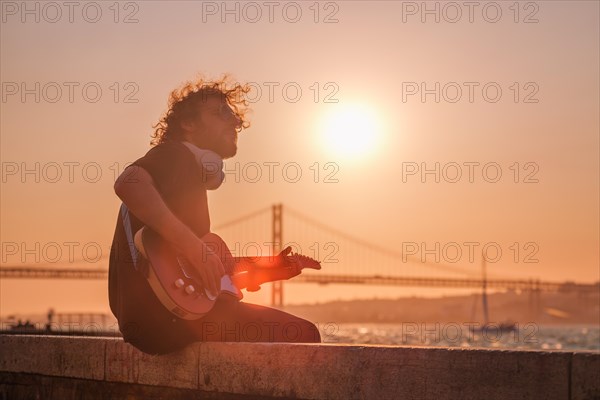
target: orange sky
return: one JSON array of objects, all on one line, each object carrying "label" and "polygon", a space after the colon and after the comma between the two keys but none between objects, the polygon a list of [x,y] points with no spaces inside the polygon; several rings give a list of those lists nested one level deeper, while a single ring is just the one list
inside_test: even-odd
[{"label": "orange sky", "polygon": [[[260,1],[257,9],[233,1],[227,14],[219,2],[144,2],[100,3],[100,15],[89,2],[58,10],[31,1],[28,14],[20,2],[2,2],[1,47],[1,233],[3,265],[45,265],[55,242],[61,250],[60,266],[81,265],[82,247],[108,254],[119,202],[111,189],[116,173],[148,150],[151,128],[165,109],[169,91],[199,73],[214,77],[226,72],[255,86],[251,128],[240,136],[238,156],[226,163],[230,171],[261,165],[262,178],[254,182],[228,173],[226,185],[208,195],[214,226],[279,202],[332,228],[398,252],[409,244],[498,243],[504,255],[489,271],[500,277],[590,282],[599,280],[599,4],[591,1],[571,2],[480,2],[473,10],[452,8],[440,2],[428,2],[429,10],[439,9],[439,23],[421,8],[422,2],[326,2],[278,3],[271,13]],[[1,280],[0,314],[22,311],[45,311],[51,304],[60,311],[107,310],[106,287],[102,282]],[[457,293],[400,287],[396,288],[318,286],[286,285],[286,302],[309,302],[340,298]],[[323,143],[328,118],[348,112],[370,114],[372,127],[362,127],[371,150],[348,156]],[[329,271],[361,273],[390,260],[352,258],[350,244],[341,242],[340,259],[351,261],[327,266]],[[266,165],[275,162],[299,166],[303,177],[294,183],[277,168],[271,183]],[[229,241],[269,241],[268,231],[242,234]],[[293,219],[285,219],[284,240],[293,241],[305,233],[291,229]],[[398,271],[434,275],[419,264],[398,266]],[[477,275],[479,264],[463,258],[454,264]],[[421,176],[422,167],[433,169],[438,163],[441,182],[432,174]],[[261,291],[247,299],[266,303],[270,291]],[[72,243],[79,264],[70,263],[67,243]],[[40,262],[23,250],[34,248],[38,242]],[[321,247],[333,239],[315,234],[314,240]],[[536,263],[524,263],[524,257],[534,248]],[[335,170],[335,182],[325,182],[326,173]],[[106,259],[84,265],[106,267]],[[350,124],[341,135],[352,139]],[[453,183],[457,165],[462,177]],[[514,242],[521,251],[514,260]],[[315,161],[321,175],[315,180]],[[494,184],[496,170],[503,173]]]}]

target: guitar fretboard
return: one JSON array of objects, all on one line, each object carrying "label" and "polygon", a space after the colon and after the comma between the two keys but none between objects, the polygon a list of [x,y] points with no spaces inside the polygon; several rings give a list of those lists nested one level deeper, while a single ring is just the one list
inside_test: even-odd
[{"label": "guitar fretboard", "polygon": [[283,262],[281,258],[277,256],[264,256],[258,257],[233,257],[233,260],[228,260],[224,263],[224,267],[227,274],[232,275],[248,271],[254,268],[277,267],[282,266]]}]

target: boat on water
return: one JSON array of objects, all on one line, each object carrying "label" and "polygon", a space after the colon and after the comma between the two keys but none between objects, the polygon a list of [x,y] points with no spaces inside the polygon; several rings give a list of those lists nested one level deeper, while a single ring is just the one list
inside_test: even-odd
[{"label": "boat on water", "polygon": [[515,322],[509,321],[505,321],[500,323],[490,322],[489,315],[487,293],[487,283],[486,260],[484,255],[482,253],[482,303],[484,323],[479,326],[469,326],[470,333],[485,334],[492,334],[498,336],[500,336],[505,333],[510,333],[518,330],[518,326]]}]

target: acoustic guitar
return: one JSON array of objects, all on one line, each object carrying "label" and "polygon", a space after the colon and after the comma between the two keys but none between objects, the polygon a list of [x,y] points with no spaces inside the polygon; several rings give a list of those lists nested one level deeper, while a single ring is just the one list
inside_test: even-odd
[{"label": "acoustic guitar", "polygon": [[135,247],[149,263],[144,273],[154,293],[163,305],[175,315],[183,319],[197,320],[209,312],[220,295],[234,296],[240,300],[243,298],[241,289],[245,288],[249,291],[258,291],[262,283],[289,279],[300,274],[303,268],[321,269],[320,262],[306,256],[292,253],[291,246],[273,256],[241,257],[233,257],[225,242],[215,233],[208,233],[200,239],[220,258],[226,273],[221,279],[221,291],[216,297],[204,287],[195,268],[166,241],[157,233],[147,227],[143,227],[134,236]]}]

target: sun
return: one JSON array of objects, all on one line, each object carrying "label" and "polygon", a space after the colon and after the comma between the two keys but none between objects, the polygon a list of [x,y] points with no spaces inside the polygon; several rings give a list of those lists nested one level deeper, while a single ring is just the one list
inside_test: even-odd
[{"label": "sun", "polygon": [[358,104],[348,105],[337,104],[334,109],[324,118],[321,129],[320,136],[322,140],[322,144],[327,152],[337,157],[348,158],[353,158],[364,157],[373,151],[379,142],[380,132],[380,128],[379,119],[371,109],[367,106]]}]

